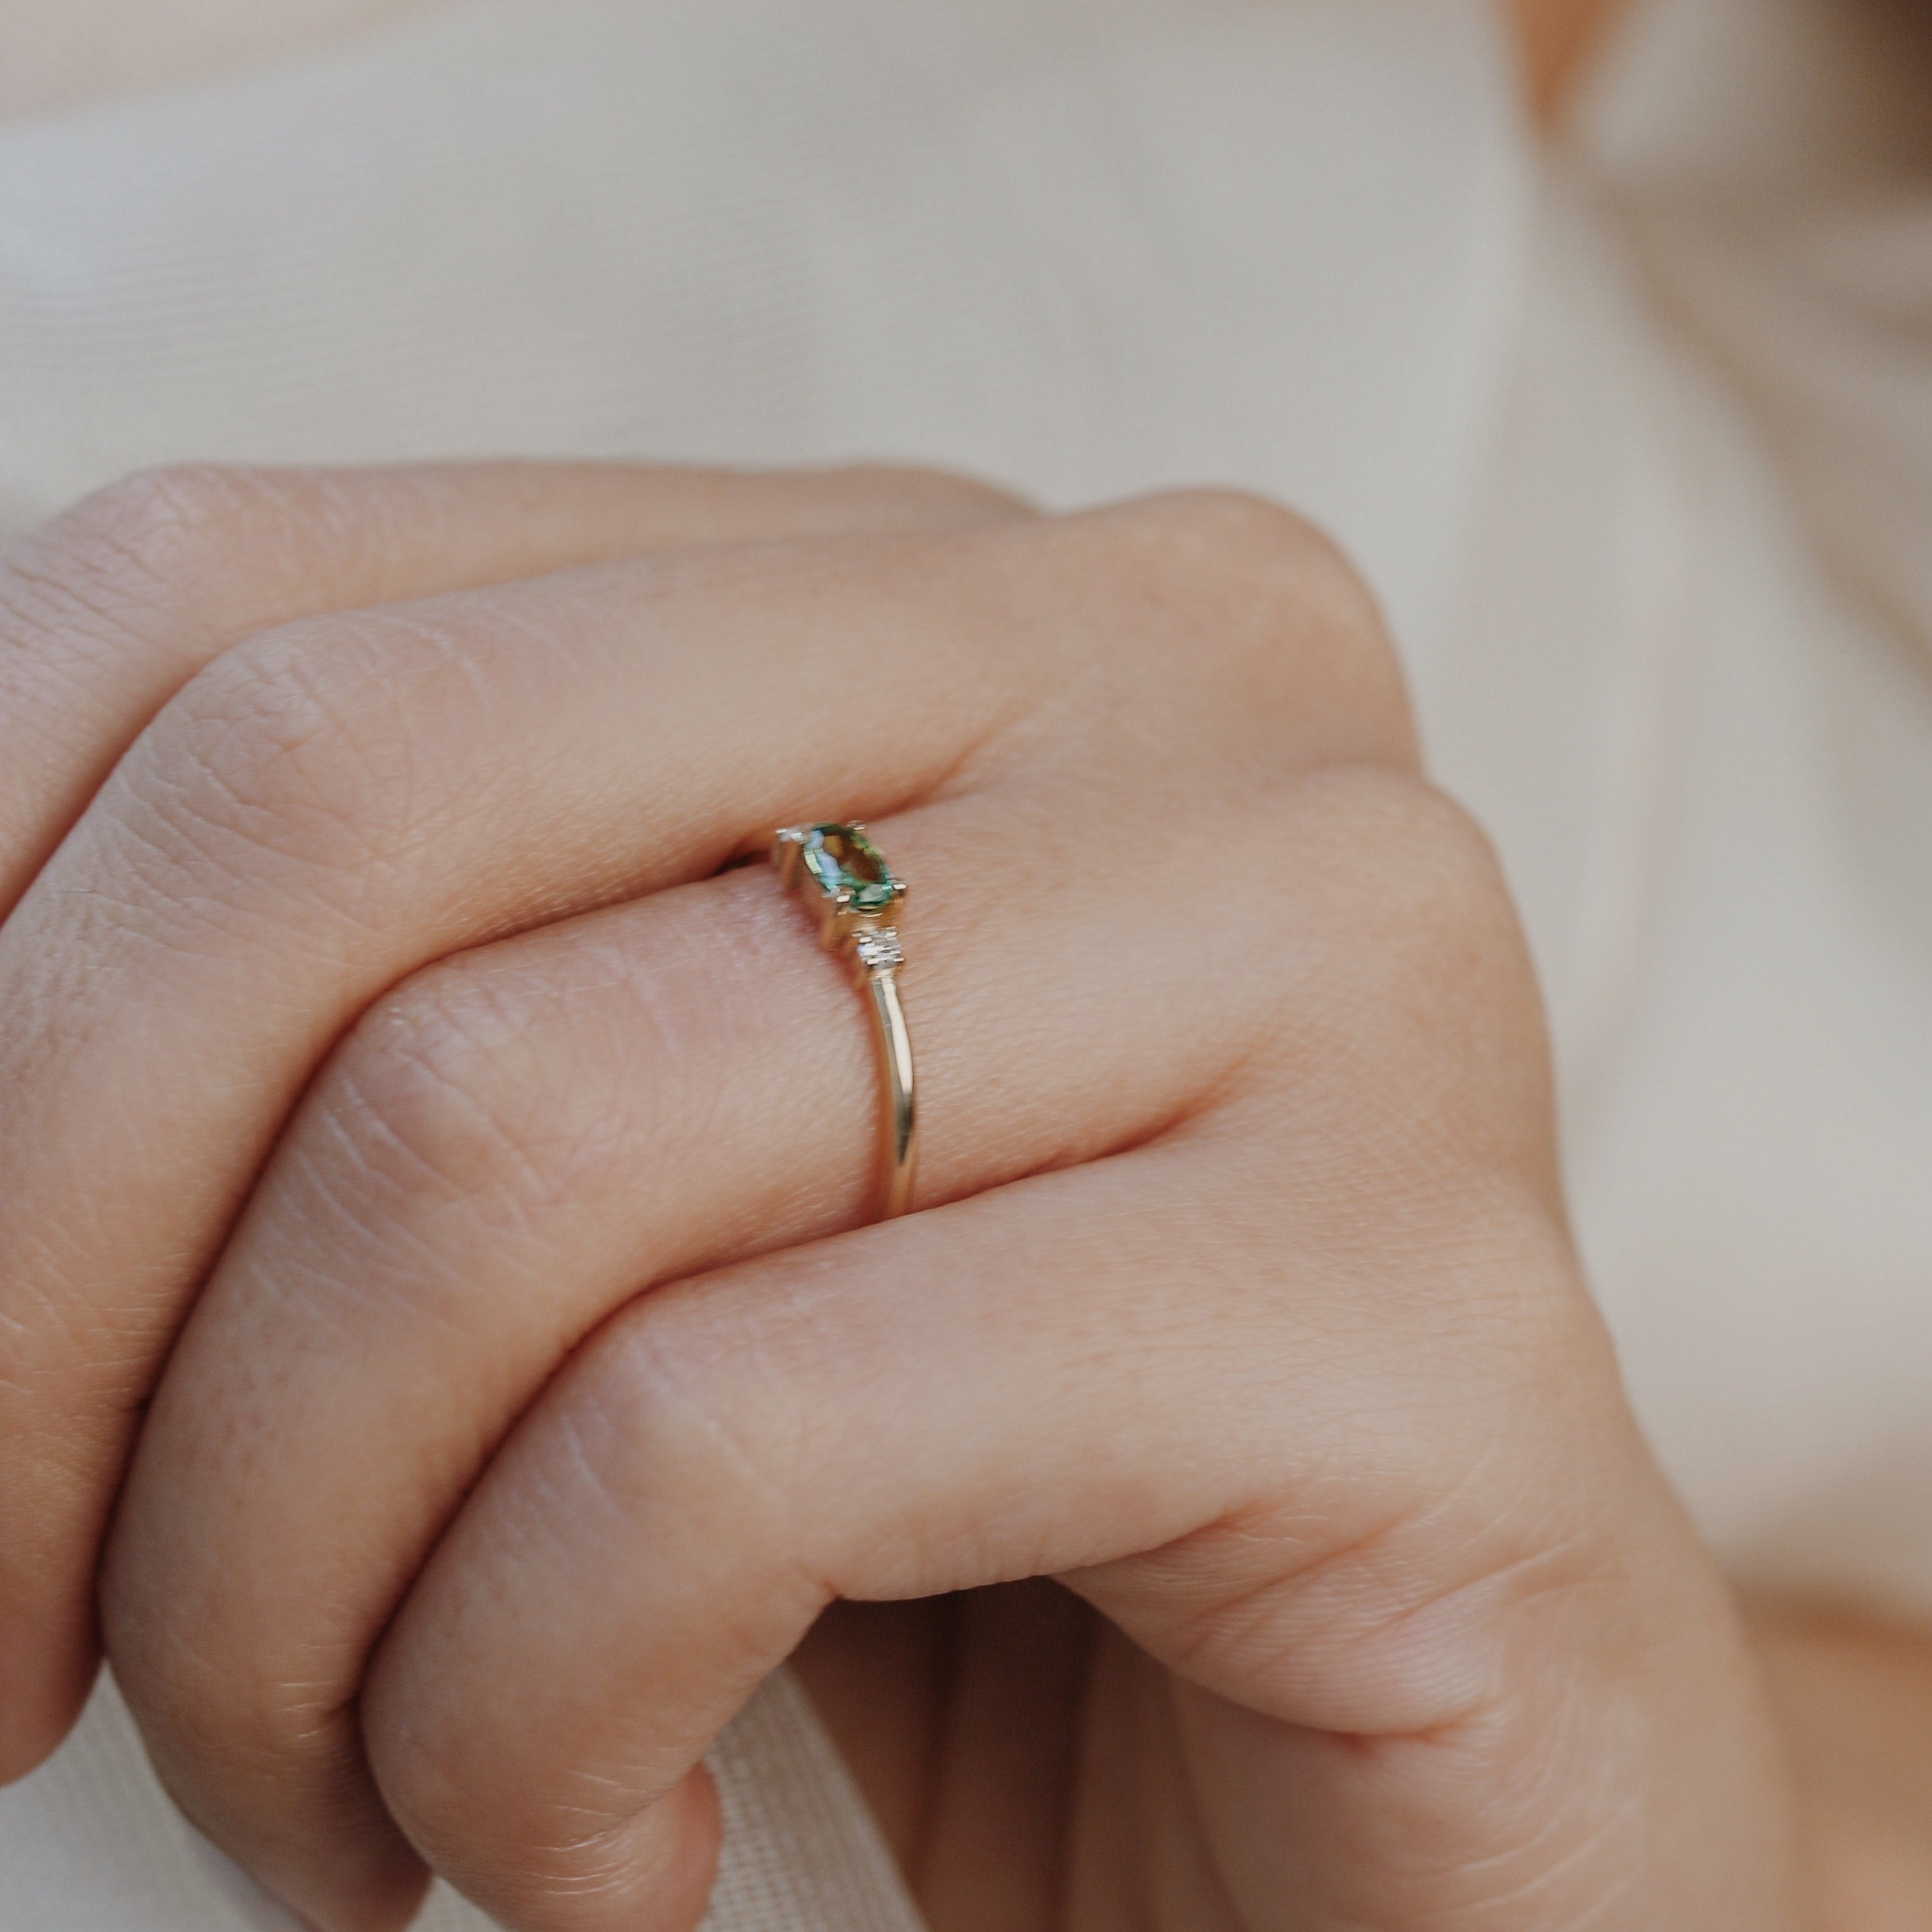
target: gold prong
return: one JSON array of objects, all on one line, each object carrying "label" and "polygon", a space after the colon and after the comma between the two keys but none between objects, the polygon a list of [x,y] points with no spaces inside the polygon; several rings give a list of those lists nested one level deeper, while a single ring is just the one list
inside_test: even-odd
[{"label": "gold prong", "polygon": [[795,827],[779,831],[775,835],[771,849],[772,862],[778,873],[782,884],[788,890],[795,887],[799,882],[802,836]]}]

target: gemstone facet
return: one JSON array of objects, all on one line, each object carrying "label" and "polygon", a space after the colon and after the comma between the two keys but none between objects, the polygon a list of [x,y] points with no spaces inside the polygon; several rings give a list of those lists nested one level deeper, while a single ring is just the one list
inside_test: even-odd
[{"label": "gemstone facet", "polygon": [[804,868],[825,896],[856,914],[884,913],[904,896],[903,887],[892,874],[884,859],[861,828],[851,824],[824,824],[805,828],[798,854]]}]

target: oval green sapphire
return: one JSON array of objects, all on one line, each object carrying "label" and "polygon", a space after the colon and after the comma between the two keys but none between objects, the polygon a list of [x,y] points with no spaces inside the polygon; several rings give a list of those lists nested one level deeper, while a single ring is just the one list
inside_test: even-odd
[{"label": "oval green sapphire", "polygon": [[800,860],[806,869],[827,898],[843,898],[851,910],[869,914],[884,911],[892,906],[898,893],[898,884],[881,854],[861,830],[849,824],[828,824],[809,826],[800,845]]}]

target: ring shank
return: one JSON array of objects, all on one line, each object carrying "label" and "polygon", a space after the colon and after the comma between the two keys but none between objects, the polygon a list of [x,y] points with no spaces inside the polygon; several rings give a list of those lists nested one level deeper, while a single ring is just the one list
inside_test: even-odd
[{"label": "ring shank", "polygon": [[880,1064],[880,1091],[883,1102],[878,1178],[874,1194],[874,1219],[890,1219],[907,1212],[914,1188],[917,1150],[917,1122],[910,1037],[896,982],[896,971],[905,956],[891,914],[908,896],[905,883],[896,878],[861,823],[824,822],[780,829],[773,836],[770,856],[786,889],[815,890],[822,944],[844,958],[868,996]]},{"label": "ring shank", "polygon": [[917,1119],[910,1035],[893,970],[868,974],[867,986],[881,1061],[882,1141],[878,1219],[891,1219],[904,1213],[909,1204],[914,1180],[917,1151]]}]

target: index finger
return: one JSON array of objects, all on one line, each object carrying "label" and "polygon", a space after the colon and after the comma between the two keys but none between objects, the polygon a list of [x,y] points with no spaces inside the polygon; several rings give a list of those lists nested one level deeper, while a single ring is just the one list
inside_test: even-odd
[{"label": "index finger", "polygon": [[106,487],[0,552],[0,917],[12,906],[139,732],[195,673],[251,634],[296,619],[497,584],[613,558],[718,541],[924,527],[1015,513],[1012,500],[966,479],[880,466],[791,474],[671,470],[610,464],[504,462],[340,470],[185,465],[141,472]]}]

